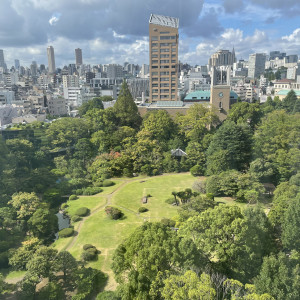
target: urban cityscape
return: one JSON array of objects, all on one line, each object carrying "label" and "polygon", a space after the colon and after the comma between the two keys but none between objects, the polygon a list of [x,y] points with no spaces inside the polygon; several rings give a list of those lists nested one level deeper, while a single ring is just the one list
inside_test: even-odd
[{"label": "urban cityscape", "polygon": [[0,299],[11,300],[300,300],[300,4],[299,0],[278,1],[236,0],[62,0],[0,0]]}]

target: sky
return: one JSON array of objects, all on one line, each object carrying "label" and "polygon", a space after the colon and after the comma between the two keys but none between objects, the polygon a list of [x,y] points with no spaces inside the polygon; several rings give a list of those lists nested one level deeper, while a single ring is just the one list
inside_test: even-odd
[{"label": "sky", "polygon": [[95,65],[100,64],[128,62],[138,64],[149,63],[148,26],[149,18],[151,13],[175,17],[179,17],[179,61],[193,65],[206,65],[211,54],[220,49],[235,49],[237,59],[248,59],[250,53],[278,50],[290,54],[300,54],[300,0],[150,0],[0,0],[0,49],[3,49],[6,63],[10,68],[14,63],[14,59],[19,59],[22,66],[29,66],[33,60],[38,63],[47,65],[47,46],[52,45],[55,51],[56,66],[61,67],[75,61],[74,48],[81,48],[83,55],[83,63]]}]

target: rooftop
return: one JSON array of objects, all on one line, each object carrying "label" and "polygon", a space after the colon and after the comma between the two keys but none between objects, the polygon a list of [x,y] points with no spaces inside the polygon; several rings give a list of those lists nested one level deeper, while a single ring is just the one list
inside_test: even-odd
[{"label": "rooftop", "polygon": [[179,26],[179,19],[177,18],[165,16],[153,14],[151,14],[150,17],[149,22],[150,24],[154,24],[164,26],[176,28],[180,27]]},{"label": "rooftop", "polygon": [[[291,90],[289,89],[287,90],[283,90],[277,91],[279,92],[275,95],[282,95],[286,96]],[[297,97],[300,97],[300,90],[294,90],[295,93]]]},{"label": "rooftop", "polygon": [[[211,92],[209,91],[196,91],[189,93],[184,99],[184,101],[190,101],[197,100],[208,101],[210,100],[210,96]],[[230,91],[230,98],[238,99],[238,96],[234,91]]]}]

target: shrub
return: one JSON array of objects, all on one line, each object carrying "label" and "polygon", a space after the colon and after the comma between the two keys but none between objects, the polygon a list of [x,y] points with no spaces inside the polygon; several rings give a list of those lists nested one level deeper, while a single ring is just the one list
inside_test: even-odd
[{"label": "shrub", "polygon": [[61,206],[61,209],[65,209],[69,206],[68,205],[67,203],[63,203]]},{"label": "shrub", "polygon": [[95,183],[94,181],[94,186],[97,187],[103,187],[103,181],[96,181]]},{"label": "shrub", "polygon": [[72,228],[63,228],[65,229],[60,230],[58,234],[60,238],[64,238],[72,236],[74,233],[74,229]]},{"label": "shrub", "polygon": [[95,248],[95,246],[91,244],[86,244],[83,246],[83,250],[87,250],[91,248]]},{"label": "shrub", "polygon": [[85,207],[80,207],[82,208],[78,208],[75,213],[75,215],[80,216],[78,217],[83,217],[89,214],[90,210],[89,209]]},{"label": "shrub", "polygon": [[165,203],[170,204],[171,204],[171,205],[175,203],[175,201],[174,197],[170,197],[172,198],[167,198],[169,199],[165,200]]},{"label": "shrub", "polygon": [[82,190],[82,195],[94,195],[103,191],[103,189],[99,187],[88,187]]},{"label": "shrub", "polygon": [[138,212],[141,213],[146,212],[149,210],[145,207],[139,207]]},{"label": "shrub", "polygon": [[87,250],[87,251],[83,251],[81,255],[81,259],[84,261],[92,261],[96,259],[97,257],[97,253],[93,252],[94,251],[89,251],[90,249]]},{"label": "shrub", "polygon": [[76,195],[82,195],[83,193],[83,189],[75,189],[77,190],[73,191]]},{"label": "shrub", "polygon": [[173,220],[167,218],[163,218],[161,221],[161,223],[169,227],[175,227],[176,222]]},{"label": "shrub", "polygon": [[191,174],[194,176],[200,176],[204,174],[204,172],[203,168],[199,165],[197,165],[193,166],[190,170]]},{"label": "shrub", "polygon": [[71,219],[71,221],[75,223],[76,222],[80,221],[81,219],[81,217],[77,215],[74,215]]},{"label": "shrub", "polygon": [[113,181],[106,179],[103,181],[103,187],[107,187],[112,186],[115,184]]},{"label": "shrub", "polygon": [[147,197],[148,198],[152,197],[151,194],[147,194],[146,198]]},{"label": "shrub", "polygon": [[69,200],[77,200],[79,197],[78,196],[73,194],[74,195],[70,195]]},{"label": "shrub", "polygon": [[123,214],[119,209],[115,207],[107,206],[105,209],[106,214],[112,219],[116,220],[121,218],[123,215]]}]

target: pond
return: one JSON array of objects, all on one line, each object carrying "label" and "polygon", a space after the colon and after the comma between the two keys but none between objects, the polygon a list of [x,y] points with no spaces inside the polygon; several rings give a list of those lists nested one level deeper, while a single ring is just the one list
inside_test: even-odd
[{"label": "pond", "polygon": [[[58,219],[58,225],[59,231],[65,228],[68,228],[70,225],[70,218],[66,215],[63,214],[63,211],[60,210],[56,215]],[[54,239],[58,239],[58,231],[55,235],[56,238]]]}]

